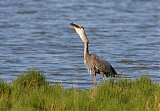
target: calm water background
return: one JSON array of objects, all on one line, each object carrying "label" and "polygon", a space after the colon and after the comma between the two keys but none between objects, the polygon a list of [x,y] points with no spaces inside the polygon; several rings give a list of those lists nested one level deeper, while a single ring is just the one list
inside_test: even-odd
[{"label": "calm water background", "polygon": [[[76,0],[1,0],[0,3],[0,78],[3,79],[9,83],[13,80],[16,79],[21,72],[34,68],[43,71],[48,81],[52,83],[57,82],[62,82],[65,88],[69,88],[73,87],[86,89],[87,88],[91,88],[93,84],[93,75],[89,75],[83,62],[83,44],[76,32],[70,25],[70,22],[74,22],[83,26],[90,41],[89,48],[90,53],[96,54],[110,62],[118,73],[122,73],[125,78],[137,78],[144,74],[148,74],[153,81],[160,82],[160,13],[159,0],[103,0],[99,1],[95,0],[90,1],[82,0],[74,1]],[[101,75],[97,75],[98,82],[102,81]]]}]

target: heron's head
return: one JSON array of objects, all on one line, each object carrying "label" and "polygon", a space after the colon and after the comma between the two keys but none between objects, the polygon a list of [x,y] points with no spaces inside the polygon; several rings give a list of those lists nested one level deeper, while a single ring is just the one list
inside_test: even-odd
[{"label": "heron's head", "polygon": [[78,34],[84,43],[88,43],[88,40],[85,34],[85,31],[83,27],[79,25],[73,24],[75,23],[70,23],[70,24],[75,30]]}]

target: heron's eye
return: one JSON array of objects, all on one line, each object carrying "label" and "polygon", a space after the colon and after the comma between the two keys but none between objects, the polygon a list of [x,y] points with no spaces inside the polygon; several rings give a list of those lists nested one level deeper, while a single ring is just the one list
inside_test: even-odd
[{"label": "heron's eye", "polygon": [[81,28],[84,30],[84,28],[82,26]]}]

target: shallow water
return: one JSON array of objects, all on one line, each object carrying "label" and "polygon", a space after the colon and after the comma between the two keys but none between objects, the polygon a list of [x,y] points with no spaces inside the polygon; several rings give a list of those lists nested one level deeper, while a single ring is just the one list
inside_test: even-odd
[{"label": "shallow water", "polygon": [[[160,15],[159,0],[127,0],[123,1],[119,0],[110,1],[112,0],[91,1],[93,2],[82,0],[77,1],[71,0],[66,1],[62,0],[19,0],[10,1],[12,0],[1,0],[0,3],[0,78],[3,79],[9,83],[14,79],[22,72],[34,68],[43,71],[48,81],[52,83],[57,82],[62,82],[65,88],[69,88],[72,87],[86,89],[93,87],[93,75],[89,75],[83,62],[83,44],[79,37],[76,33],[74,29],[70,26],[70,22],[74,22],[83,26],[90,41],[89,48],[90,53],[94,53],[110,62],[117,72],[123,75],[124,78],[136,78],[148,73],[153,81],[160,82]],[[97,80],[99,83],[102,79],[100,75],[97,75]]]}]

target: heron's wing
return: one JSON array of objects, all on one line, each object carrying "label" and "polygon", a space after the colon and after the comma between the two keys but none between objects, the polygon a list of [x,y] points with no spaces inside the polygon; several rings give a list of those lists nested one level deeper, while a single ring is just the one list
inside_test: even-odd
[{"label": "heron's wing", "polygon": [[90,54],[90,58],[92,59],[92,63],[101,73],[101,71],[105,73],[110,73],[117,74],[113,67],[111,66],[109,62],[108,62],[104,59],[103,59],[98,56],[94,54]]}]

